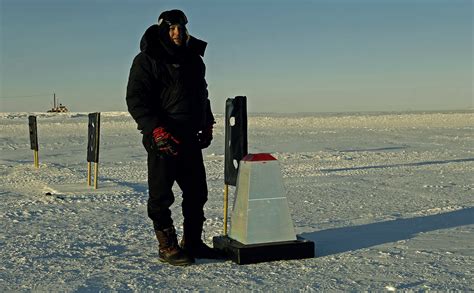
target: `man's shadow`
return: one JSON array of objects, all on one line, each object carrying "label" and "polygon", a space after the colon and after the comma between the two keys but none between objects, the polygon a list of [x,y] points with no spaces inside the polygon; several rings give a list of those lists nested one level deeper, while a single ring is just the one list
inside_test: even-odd
[{"label": "man's shadow", "polygon": [[406,219],[400,219],[357,226],[337,228],[302,234],[300,236],[304,238],[315,242],[316,250],[316,256],[324,256],[366,248],[382,244],[413,238],[418,233],[450,228],[461,226],[474,224],[474,207],[470,207],[464,209],[435,215],[418,217]]}]

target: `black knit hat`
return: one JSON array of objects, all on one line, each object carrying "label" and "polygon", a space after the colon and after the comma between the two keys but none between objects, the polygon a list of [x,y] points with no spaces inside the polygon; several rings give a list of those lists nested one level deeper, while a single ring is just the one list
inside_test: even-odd
[{"label": "black knit hat", "polygon": [[186,15],[180,10],[174,9],[176,10],[171,10],[162,12],[160,15],[158,19],[158,25],[166,24],[168,26],[172,26],[170,25],[177,24],[186,25],[188,22]]}]

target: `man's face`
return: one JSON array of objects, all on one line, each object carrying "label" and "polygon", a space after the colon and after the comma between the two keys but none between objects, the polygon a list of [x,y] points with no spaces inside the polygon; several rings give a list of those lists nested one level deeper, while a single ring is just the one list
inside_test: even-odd
[{"label": "man's face", "polygon": [[185,27],[179,24],[173,24],[175,25],[171,25],[169,29],[169,34],[172,41],[175,45],[180,46],[184,43],[185,33]]}]

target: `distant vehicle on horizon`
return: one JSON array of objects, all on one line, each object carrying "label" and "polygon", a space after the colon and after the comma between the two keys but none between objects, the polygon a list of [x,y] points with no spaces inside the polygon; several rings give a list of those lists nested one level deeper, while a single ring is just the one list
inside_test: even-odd
[{"label": "distant vehicle on horizon", "polygon": [[56,96],[54,92],[53,97],[53,108],[52,108],[46,112],[51,113],[64,113],[69,112],[68,108],[60,103],[59,102],[59,106],[56,106]]}]

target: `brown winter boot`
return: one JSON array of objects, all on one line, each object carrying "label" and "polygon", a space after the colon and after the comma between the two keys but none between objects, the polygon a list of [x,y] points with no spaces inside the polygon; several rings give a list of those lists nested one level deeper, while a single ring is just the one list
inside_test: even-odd
[{"label": "brown winter boot", "polygon": [[194,263],[194,259],[187,255],[178,245],[178,243],[175,229],[172,225],[171,227],[166,229],[160,230],[155,230],[156,236],[159,242],[159,260],[176,266],[185,266]]}]

